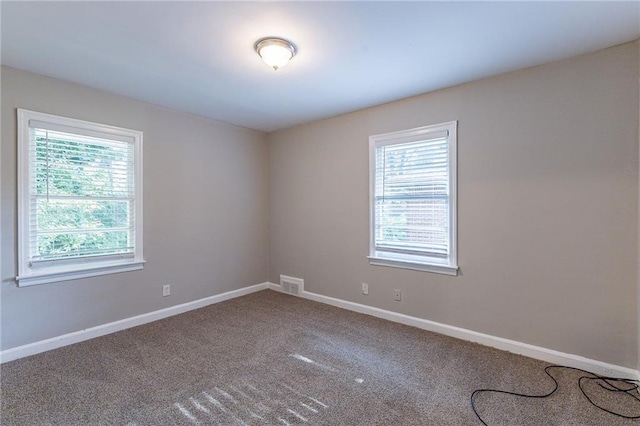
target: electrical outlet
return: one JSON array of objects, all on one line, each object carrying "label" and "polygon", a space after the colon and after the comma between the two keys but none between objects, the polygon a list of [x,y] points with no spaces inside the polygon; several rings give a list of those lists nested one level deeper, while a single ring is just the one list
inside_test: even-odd
[{"label": "electrical outlet", "polygon": [[169,296],[171,294],[170,291],[170,285],[163,285],[162,289],[162,293],[163,297]]},{"label": "electrical outlet", "polygon": [[401,301],[402,295],[402,294],[401,290],[395,289],[394,292],[394,300],[397,301]]},{"label": "electrical outlet", "polygon": [[369,290],[368,285],[367,283],[362,283],[362,293],[363,295],[367,295],[369,294]]}]

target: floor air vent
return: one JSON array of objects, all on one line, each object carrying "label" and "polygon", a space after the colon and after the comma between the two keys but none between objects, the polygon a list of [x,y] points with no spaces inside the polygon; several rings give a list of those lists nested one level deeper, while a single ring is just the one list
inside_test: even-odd
[{"label": "floor air vent", "polygon": [[302,294],[304,287],[304,281],[303,279],[291,277],[283,275],[280,275],[280,279],[281,291],[285,293],[299,296]]}]

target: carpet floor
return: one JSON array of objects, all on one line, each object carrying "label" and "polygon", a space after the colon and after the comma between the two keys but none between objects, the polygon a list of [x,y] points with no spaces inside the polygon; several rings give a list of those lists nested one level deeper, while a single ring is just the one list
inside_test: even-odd
[{"label": "carpet floor", "polygon": [[[470,395],[478,387],[539,394],[552,390],[553,382],[542,371],[547,364],[536,360],[267,290],[84,342],[4,364],[1,371],[1,425],[13,425],[266,425],[481,425],[471,408]],[[559,382],[559,391],[547,399],[526,399],[513,396],[483,393],[475,399],[480,413],[488,425],[620,425],[640,423],[615,417],[590,405],[576,386],[580,373],[566,370],[552,372]],[[601,405],[632,415],[638,415],[637,400],[600,391],[597,385],[588,390]]]}]

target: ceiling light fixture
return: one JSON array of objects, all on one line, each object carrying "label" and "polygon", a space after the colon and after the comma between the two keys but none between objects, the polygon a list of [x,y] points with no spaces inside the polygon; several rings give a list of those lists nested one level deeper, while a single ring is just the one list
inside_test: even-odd
[{"label": "ceiling light fixture", "polygon": [[275,70],[285,66],[296,54],[297,50],[295,45],[289,41],[281,38],[267,37],[259,40],[255,43],[254,48],[257,53],[267,65],[271,67]]}]

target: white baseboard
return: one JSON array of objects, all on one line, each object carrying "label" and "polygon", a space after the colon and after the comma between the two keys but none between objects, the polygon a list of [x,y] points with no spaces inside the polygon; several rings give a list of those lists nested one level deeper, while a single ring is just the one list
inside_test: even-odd
[{"label": "white baseboard", "polygon": [[[303,291],[301,297],[307,299],[426,330],[541,360],[550,363],[583,369],[604,376],[621,377],[640,380],[640,371],[587,358],[498,337],[407,315],[309,292]],[[136,316],[21,346],[5,350],[0,352],[0,363],[3,363],[87,340],[147,323],[266,289],[280,291],[280,285],[268,282],[255,285]]]},{"label": "white baseboard", "polygon": [[0,363],[3,363],[87,340],[151,322],[224,301],[259,291],[267,289],[270,283],[264,283],[254,285],[212,296],[151,312],[109,323],[36,342],[29,344],[8,349],[0,352]]},{"label": "white baseboard", "polygon": [[[603,376],[618,377],[640,380],[640,372],[637,370],[558,351],[532,345],[469,330],[407,315],[309,292],[303,291],[301,297],[322,303],[407,325],[472,342],[555,364],[578,368]],[[268,288],[280,292],[280,284],[268,283]]]}]

